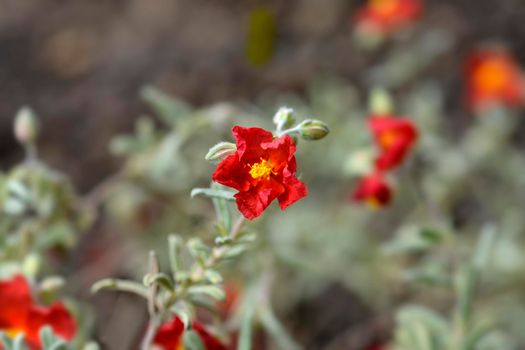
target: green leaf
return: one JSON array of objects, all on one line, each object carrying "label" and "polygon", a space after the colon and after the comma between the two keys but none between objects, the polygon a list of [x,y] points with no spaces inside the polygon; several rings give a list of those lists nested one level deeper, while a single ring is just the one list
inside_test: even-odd
[{"label": "green leaf", "polygon": [[223,278],[221,274],[218,271],[210,269],[207,269],[204,273],[204,275],[209,282],[213,284],[218,284],[223,282]]},{"label": "green leaf", "polygon": [[93,285],[91,289],[92,293],[96,293],[102,290],[107,289],[111,290],[127,292],[132,293],[148,299],[148,289],[143,286],[143,285],[133,281],[114,279],[104,279],[97,282]]},{"label": "green leaf", "polygon": [[[213,203],[217,217],[218,226],[218,233],[222,236],[227,236],[232,228],[232,217],[231,212],[228,205],[229,200],[225,200],[221,198],[212,198]],[[216,183],[212,183],[211,188],[215,190],[220,190],[225,187]]]},{"label": "green leaf", "polygon": [[238,343],[237,350],[251,350],[252,346],[252,329],[253,319],[255,312],[255,293],[252,289],[247,295],[242,307],[241,322],[239,333],[239,338]]},{"label": "green leaf", "polygon": [[191,330],[188,330],[184,332],[183,341],[185,350],[206,350],[202,341],[199,336],[195,331]]},{"label": "green leaf", "polygon": [[219,161],[225,158],[230,155],[235,153],[237,149],[236,145],[230,142],[220,142],[209,149],[209,150],[205,156],[205,159],[209,161]]},{"label": "green leaf", "polygon": [[23,333],[19,333],[15,338],[13,341],[12,345],[12,349],[15,350],[27,350],[27,347],[25,343],[25,337]]},{"label": "green leaf", "polygon": [[0,342],[4,348],[4,350],[12,350],[13,343],[10,337],[5,334],[4,332],[0,332]]},{"label": "green leaf", "polygon": [[187,247],[192,257],[202,264],[209,257],[211,253],[211,249],[207,245],[203,243],[201,239],[195,237],[190,239],[187,243]]},{"label": "green leaf", "polygon": [[221,301],[225,299],[225,293],[222,288],[216,286],[210,285],[201,285],[199,286],[193,286],[188,288],[188,294],[204,294]]},{"label": "green leaf", "polygon": [[68,350],[69,348],[65,341],[58,337],[54,335],[52,330],[50,326],[46,326],[41,328],[39,334],[41,341],[43,345],[43,350]]},{"label": "green leaf", "polygon": [[482,230],[480,238],[477,245],[475,254],[473,262],[474,267],[480,272],[484,270],[487,265],[489,261],[496,234],[496,229],[492,226],[485,226]]},{"label": "green leaf", "polygon": [[182,240],[178,235],[172,234],[168,236],[169,253],[169,257],[170,267],[174,276],[177,272],[182,269],[181,251],[182,247]]},{"label": "green leaf", "polygon": [[224,259],[232,259],[237,257],[244,253],[247,249],[248,248],[244,245],[234,245],[236,246],[229,247],[226,251],[223,256]]},{"label": "green leaf", "polygon": [[194,188],[191,192],[191,196],[192,198],[199,195],[204,196],[210,198],[214,198],[223,199],[229,201],[234,201],[235,199],[234,197],[235,193],[231,191],[208,188]]},{"label": "green leaf", "polygon": [[143,280],[143,284],[147,287],[149,287],[153,285],[153,284],[157,284],[163,287],[169,291],[173,291],[174,290],[174,286],[172,281],[168,275],[164,273],[160,272],[161,273],[155,273],[153,274],[149,273],[144,276]]},{"label": "green leaf", "polygon": [[155,111],[160,119],[167,125],[171,127],[174,127],[180,119],[191,116],[191,110],[190,106],[183,102],[162,92],[157,88],[150,86],[146,86],[141,91],[141,96],[144,101],[148,102]]},{"label": "green leaf", "polygon": [[264,306],[259,309],[258,317],[261,323],[270,336],[274,339],[277,344],[279,349],[286,350],[300,350],[301,348],[293,339],[288,333],[284,327],[274,314],[272,310],[268,306]]}]

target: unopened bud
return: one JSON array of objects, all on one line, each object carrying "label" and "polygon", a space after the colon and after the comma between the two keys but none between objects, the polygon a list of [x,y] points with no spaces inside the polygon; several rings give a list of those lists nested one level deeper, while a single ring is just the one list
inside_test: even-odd
[{"label": "unopened bud", "polygon": [[64,279],[58,276],[52,276],[44,279],[40,284],[40,290],[43,292],[55,292],[60,289],[65,285],[65,283]]},{"label": "unopened bud", "polygon": [[26,276],[37,276],[37,275],[40,270],[41,264],[41,260],[37,254],[31,253],[30,252],[25,258],[22,264],[22,270]]},{"label": "unopened bud", "polygon": [[17,141],[24,145],[34,143],[38,135],[38,121],[34,112],[28,107],[22,107],[16,115],[14,125],[14,133]]},{"label": "unopened bud", "polygon": [[326,136],[329,132],[329,128],[328,128],[327,124],[319,120],[307,119],[302,122],[298,127],[299,133],[303,139],[308,140],[317,140],[321,139]]},{"label": "unopened bud", "polygon": [[273,118],[273,121],[275,125],[276,125],[278,130],[281,130],[289,128],[293,126],[295,122],[294,111],[292,108],[285,107],[281,107],[276,113]]},{"label": "unopened bud", "polygon": [[369,105],[370,112],[374,115],[390,115],[393,111],[393,103],[390,94],[386,90],[379,88],[374,88],[371,92],[370,98]]},{"label": "unopened bud", "polygon": [[237,149],[235,144],[228,142],[221,142],[210,148],[208,152],[205,157],[206,160],[211,161],[219,161],[235,153]]}]

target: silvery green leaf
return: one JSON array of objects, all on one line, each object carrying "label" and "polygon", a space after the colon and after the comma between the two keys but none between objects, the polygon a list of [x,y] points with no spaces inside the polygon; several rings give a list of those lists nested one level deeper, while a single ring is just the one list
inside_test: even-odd
[{"label": "silvery green leaf", "polygon": [[12,215],[14,216],[23,214],[25,210],[25,203],[24,203],[19,199],[15,199],[17,198],[9,197],[4,203],[4,210],[8,215]]},{"label": "silvery green leaf", "polygon": [[216,270],[208,269],[207,269],[204,274],[206,278],[210,283],[215,284],[222,283],[223,279],[222,275],[217,271]]},{"label": "silvery green leaf", "polygon": [[264,328],[268,333],[275,341],[279,349],[288,350],[300,350],[301,348],[295,341],[288,333],[282,324],[277,318],[271,309],[267,306],[262,306],[258,311],[258,317],[261,323]]},{"label": "silvery green leaf", "polygon": [[194,197],[200,195],[200,196],[204,196],[210,198],[215,198],[222,199],[230,201],[235,201],[235,196],[234,198],[235,193],[231,191],[208,188],[194,188],[191,192],[191,197]]},{"label": "silvery green leaf", "polygon": [[168,237],[168,241],[169,257],[170,265],[172,272],[175,276],[176,274],[182,267],[181,253],[182,243],[182,239],[178,236],[174,234],[170,234]]},{"label": "silvery green leaf", "polygon": [[217,300],[221,300],[221,301],[225,299],[225,293],[222,288],[216,286],[210,285],[202,285],[198,286],[193,286],[188,288],[188,294],[202,294],[207,295]]},{"label": "silvery green leaf", "polygon": [[223,256],[224,259],[232,259],[237,257],[244,253],[247,249],[248,248],[244,245],[236,245],[228,248]]},{"label": "silvery green leaf", "polygon": [[195,331],[191,330],[188,330],[184,332],[183,341],[184,345],[184,349],[189,350],[206,350],[202,341],[199,336]]},{"label": "silvery green leaf", "polygon": [[95,283],[91,288],[92,293],[96,293],[102,290],[106,289],[119,291],[128,292],[138,295],[147,299],[148,297],[148,289],[141,284],[132,281],[115,279],[104,279]]},{"label": "silvery green leaf", "polygon": [[12,350],[13,340],[3,332],[0,332],[0,343],[4,348],[4,350]]},{"label": "silvery green leaf", "polygon": [[157,112],[157,115],[167,126],[174,127],[178,121],[191,115],[191,110],[190,106],[180,100],[177,99],[162,92],[157,88],[150,86],[146,86],[141,91],[141,97],[150,104],[153,109]]},{"label": "silvery green leaf", "polygon": [[143,284],[147,287],[149,287],[154,284],[157,284],[161,286],[170,291],[171,291],[175,288],[174,287],[173,283],[168,275],[164,273],[160,272],[161,273],[149,273],[144,276],[143,280]]}]

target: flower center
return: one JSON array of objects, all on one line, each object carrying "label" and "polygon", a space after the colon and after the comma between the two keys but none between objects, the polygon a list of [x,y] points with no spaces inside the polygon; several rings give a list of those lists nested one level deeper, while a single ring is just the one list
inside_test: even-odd
[{"label": "flower center", "polygon": [[386,16],[384,17],[389,17],[395,14],[399,4],[398,0],[372,0],[371,3],[371,7],[374,12],[379,15]]},{"label": "flower center", "polygon": [[372,209],[378,209],[382,206],[378,199],[374,197],[367,197],[365,201],[369,208]]},{"label": "flower center", "polygon": [[387,148],[393,145],[395,142],[397,138],[397,136],[395,132],[393,131],[386,131],[380,135],[379,142],[384,148]]},{"label": "flower center", "polygon": [[14,328],[10,329],[4,330],[4,332],[8,337],[12,339],[16,338],[17,335],[22,332],[21,330]]},{"label": "flower center", "polygon": [[253,179],[258,180],[263,179],[267,180],[269,179],[271,174],[275,174],[273,170],[272,166],[270,162],[266,160],[261,158],[261,162],[250,165],[248,165],[250,168],[249,174],[251,175]]}]

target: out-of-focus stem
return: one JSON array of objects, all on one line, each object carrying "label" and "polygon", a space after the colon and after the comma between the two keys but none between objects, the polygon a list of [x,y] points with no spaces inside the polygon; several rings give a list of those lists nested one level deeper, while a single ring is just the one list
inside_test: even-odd
[{"label": "out-of-focus stem", "polygon": [[[190,274],[191,279],[184,283],[179,284],[175,292],[170,299],[167,300],[166,304],[166,308],[168,308],[172,305],[179,299],[185,295],[187,291],[195,282],[199,282],[203,277],[206,270],[214,268],[222,259],[228,250],[228,247],[221,246],[217,246],[213,248],[210,256],[202,266],[196,264],[194,265]],[[247,220],[242,216],[240,216],[233,226],[228,236],[233,242],[237,238]]]},{"label": "out-of-focus stem", "polygon": [[[142,342],[141,347],[142,350],[150,350],[152,344],[156,333],[158,328],[161,324],[163,315],[162,310],[159,312],[157,311],[156,302],[157,297],[158,287],[154,282],[149,288],[148,303],[148,310],[150,317],[147,330]],[[158,260],[156,255],[154,251],[150,251],[150,273],[154,274],[159,273],[160,269]]]}]

